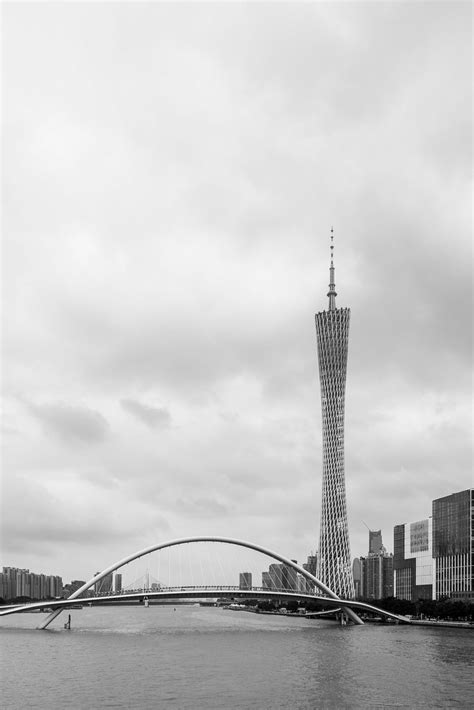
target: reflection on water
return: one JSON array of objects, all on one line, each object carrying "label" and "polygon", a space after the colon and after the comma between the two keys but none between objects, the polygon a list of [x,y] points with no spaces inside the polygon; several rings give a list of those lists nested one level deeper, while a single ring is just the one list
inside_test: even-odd
[{"label": "reflection on water", "polygon": [[174,708],[178,709],[275,708],[433,708],[470,707],[471,661],[474,644],[474,634],[470,630],[396,626],[337,627],[332,621],[315,621],[196,607],[153,607],[148,609],[132,607],[85,609],[72,612],[72,631],[62,629],[64,615],[60,616],[52,631],[34,631],[41,615],[30,614],[0,619],[2,658],[2,707],[8,710],[29,708]]}]

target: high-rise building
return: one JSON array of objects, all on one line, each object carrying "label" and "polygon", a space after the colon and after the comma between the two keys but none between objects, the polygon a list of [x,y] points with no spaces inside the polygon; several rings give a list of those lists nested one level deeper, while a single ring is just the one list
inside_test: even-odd
[{"label": "high-rise building", "polygon": [[[111,592],[113,588],[113,573],[110,573],[94,584],[94,590],[96,594],[102,594]],[[101,574],[98,572],[96,572],[96,575]]]},{"label": "high-rise building", "polygon": [[353,577],[355,593],[355,598],[359,599],[363,598],[362,593],[362,567],[360,558],[355,558],[353,561],[352,571],[353,569]]},{"label": "high-rise building", "polygon": [[432,501],[432,517],[412,523],[394,526],[394,578],[395,596],[416,601],[418,599],[438,599],[446,595],[452,599],[469,600],[474,599],[474,489],[468,489]]},{"label": "high-rise building", "polygon": [[[63,587],[62,594],[63,598],[67,598],[81,587],[86,584],[86,580],[72,580],[71,582]],[[90,591],[85,593],[86,596],[93,596],[93,592]]]},{"label": "high-rise building", "polygon": [[119,594],[122,590],[122,574],[120,573],[116,573],[114,579],[114,591]]},{"label": "high-rise building", "polygon": [[431,518],[423,520],[394,526],[394,554],[393,558],[394,580],[394,597],[415,601],[422,599],[431,599],[433,595],[433,565],[431,541]]},{"label": "high-rise building", "polygon": [[369,600],[374,600],[381,599],[393,596],[393,555],[388,553],[383,545],[381,530],[375,531],[369,530],[369,551],[366,557],[360,557],[356,566],[356,559],[353,564],[354,582],[356,589],[356,597]]},{"label": "high-rise building", "polygon": [[375,530],[369,530],[369,554],[378,554],[383,547],[381,530],[373,531]]},{"label": "high-rise building", "polygon": [[271,583],[271,588],[275,590],[279,589],[280,591],[283,587],[283,564],[279,563],[273,563],[269,565],[269,572]]},{"label": "high-rise building", "polygon": [[[316,576],[317,572],[317,556],[314,554],[312,554],[307,557],[307,562],[302,565],[304,569],[314,576]],[[305,578],[305,591],[308,593],[314,593],[315,585],[309,580]]]},{"label": "high-rise building", "polygon": [[[267,572],[262,572],[262,586],[264,589],[292,591],[297,591],[299,588],[298,572],[294,568],[289,565],[278,563],[271,563]],[[296,564],[297,564],[297,560],[291,560]]]},{"label": "high-rise building", "polygon": [[[285,574],[285,589],[297,591],[298,587],[298,574],[296,570],[290,566],[286,565],[284,566]],[[293,560],[291,561],[297,564],[297,560]]]},{"label": "high-rise building", "polygon": [[333,256],[333,232],[331,228],[331,247],[330,280],[328,296],[329,300],[328,310],[315,314],[321,395],[323,455],[322,504],[321,512],[320,537],[317,566],[317,577],[341,597],[349,599],[354,598],[354,585],[352,575],[346,499],[344,457],[344,412],[350,314],[350,308],[336,308],[335,271]]},{"label": "high-rise building", "polygon": [[474,533],[474,489],[468,489],[432,501],[432,525],[435,587],[435,599],[445,596],[457,599],[474,600],[474,551],[473,547]]},{"label": "high-rise building", "polygon": [[393,596],[393,555],[381,551],[379,554],[370,554],[366,557],[360,557],[361,569],[360,567],[361,575],[359,591],[360,597],[367,600],[373,600],[382,599]]},{"label": "high-rise building", "polygon": [[305,594],[310,593],[308,590],[307,583],[308,581],[302,574],[298,573],[296,582],[297,584],[297,591],[300,593]]},{"label": "high-rise building", "polygon": [[0,574],[0,595],[3,599],[8,600],[17,598],[42,599],[49,599],[61,596],[63,586],[61,576],[38,574],[30,572],[29,569],[23,569],[11,567],[3,567],[3,571]]},{"label": "high-rise building", "polygon": [[313,553],[307,557],[307,559],[306,563],[303,563],[303,568],[308,571],[308,572],[314,576],[316,576],[317,566],[317,556]]},{"label": "high-rise building", "polygon": [[252,573],[250,572],[241,572],[239,575],[239,589],[244,590],[248,590],[252,589]]}]

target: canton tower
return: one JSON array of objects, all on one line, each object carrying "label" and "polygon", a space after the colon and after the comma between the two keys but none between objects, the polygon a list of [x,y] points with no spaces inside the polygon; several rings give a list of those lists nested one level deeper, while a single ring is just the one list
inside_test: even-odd
[{"label": "canton tower", "polygon": [[340,597],[347,599],[353,599],[355,595],[351,565],[346,500],[344,461],[344,410],[350,312],[350,308],[336,308],[335,272],[334,261],[333,228],[331,230],[331,257],[329,273],[330,279],[328,296],[329,300],[328,309],[315,315],[321,395],[323,458],[322,498],[319,551],[317,562],[317,577]]}]

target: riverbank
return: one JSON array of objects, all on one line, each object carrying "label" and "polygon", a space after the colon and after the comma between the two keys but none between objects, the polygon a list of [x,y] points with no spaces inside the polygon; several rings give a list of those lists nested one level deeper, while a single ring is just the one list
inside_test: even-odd
[{"label": "riverbank", "polygon": [[[284,616],[288,618],[303,618],[316,620],[321,619],[327,619],[330,615],[316,615],[311,613],[307,614],[297,613],[289,613],[285,611],[267,611],[259,610],[254,607],[248,607],[236,605],[230,605],[222,608],[227,610],[248,612],[274,616]],[[466,622],[443,620],[429,620],[407,619],[407,625],[442,627],[458,628],[474,630],[474,623]],[[366,618],[363,623],[383,624],[385,623],[394,624],[398,622],[391,620],[384,621],[379,618]]]},{"label": "riverbank", "polygon": [[424,626],[445,627],[460,628],[464,628],[474,630],[474,623],[470,622],[449,621],[445,620],[411,620],[412,625]]}]

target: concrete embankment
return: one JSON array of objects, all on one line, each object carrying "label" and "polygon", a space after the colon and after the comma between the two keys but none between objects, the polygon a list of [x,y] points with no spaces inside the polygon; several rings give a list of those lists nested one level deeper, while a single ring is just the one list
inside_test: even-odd
[{"label": "concrete embankment", "polygon": [[441,627],[464,628],[474,630],[474,623],[466,622],[450,621],[442,620],[438,621],[432,620],[413,620],[412,618],[411,623],[413,625],[428,626]]}]

